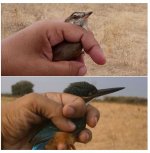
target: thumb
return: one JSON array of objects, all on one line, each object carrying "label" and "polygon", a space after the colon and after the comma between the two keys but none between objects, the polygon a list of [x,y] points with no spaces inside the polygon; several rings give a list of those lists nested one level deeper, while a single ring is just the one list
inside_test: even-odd
[{"label": "thumb", "polygon": [[61,76],[59,75],[63,76],[61,75],[68,76],[81,76],[85,75],[87,71],[86,67],[83,63],[75,61],[61,61],[57,62],[52,62],[50,63],[50,67],[52,75]]}]

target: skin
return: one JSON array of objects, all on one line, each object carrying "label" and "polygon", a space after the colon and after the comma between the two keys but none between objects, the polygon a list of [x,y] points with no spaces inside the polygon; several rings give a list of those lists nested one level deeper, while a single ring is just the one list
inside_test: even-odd
[{"label": "skin", "polygon": [[[32,145],[29,142],[32,136],[33,132],[35,132],[40,125],[45,121],[45,118],[49,119],[60,129],[64,131],[71,132],[76,128],[74,124],[67,118],[81,117],[86,114],[87,125],[91,127],[95,127],[99,119],[100,115],[97,109],[90,105],[86,106],[84,102],[80,97],[64,93],[49,93],[41,94],[31,93],[19,98],[15,101],[10,103],[6,103],[2,105],[2,143],[3,149],[32,149]],[[85,129],[78,135],[78,141],[82,143],[86,143],[90,141],[92,137],[91,130]],[[58,144],[57,149],[66,149],[66,146],[62,145],[63,144]]]},{"label": "skin", "polygon": [[81,76],[86,74],[87,69],[82,56],[75,61],[66,61],[52,62],[52,47],[56,45],[65,40],[69,42],[81,42],[85,51],[92,59],[96,63],[101,65],[105,63],[105,58],[101,49],[93,34],[90,30],[88,31],[78,26],[69,23],[54,21],[39,21],[28,27],[10,36],[2,41],[2,75],[9,75],[16,76],[14,75],[23,76],[72,76],[70,75],[77,76]]}]

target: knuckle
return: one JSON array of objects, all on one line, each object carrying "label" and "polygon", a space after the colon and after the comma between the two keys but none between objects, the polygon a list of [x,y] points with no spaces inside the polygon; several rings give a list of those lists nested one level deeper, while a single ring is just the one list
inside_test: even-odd
[{"label": "knuckle", "polygon": [[78,70],[73,62],[68,62],[68,74],[73,75],[77,75],[78,74]]},{"label": "knuckle", "polygon": [[34,100],[35,100],[35,98],[39,97],[39,94],[35,93],[32,93],[28,94],[28,96],[31,101]]},{"label": "knuckle", "polygon": [[37,97],[40,95],[36,93],[30,93],[25,95],[21,97],[20,96],[20,101],[19,101],[22,106],[31,110],[34,110],[32,109],[36,108],[37,102],[36,98],[37,100],[36,96]]},{"label": "knuckle", "polygon": [[72,71],[74,71],[73,66],[71,62],[69,62],[68,67],[68,73],[71,75],[73,75],[74,72]]}]

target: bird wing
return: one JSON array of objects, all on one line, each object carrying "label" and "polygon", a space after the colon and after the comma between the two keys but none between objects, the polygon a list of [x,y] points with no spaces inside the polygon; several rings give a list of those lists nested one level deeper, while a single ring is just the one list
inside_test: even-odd
[{"label": "bird wing", "polygon": [[51,122],[49,123],[37,132],[30,141],[31,143],[31,145],[32,143],[34,147],[31,149],[35,150],[40,149],[44,149],[44,147],[48,142],[48,141],[54,137],[55,133],[59,131],[59,129]]}]

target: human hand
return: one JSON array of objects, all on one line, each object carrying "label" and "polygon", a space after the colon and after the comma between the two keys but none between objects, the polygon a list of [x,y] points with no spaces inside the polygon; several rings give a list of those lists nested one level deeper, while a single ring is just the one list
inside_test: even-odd
[{"label": "human hand", "polygon": [[86,53],[90,55],[94,62],[98,64],[105,64],[105,59],[101,49],[97,41],[96,41],[92,32],[84,30],[84,29],[78,26],[62,22],[40,21],[18,32],[7,38],[2,41],[2,75],[35,76],[42,76],[40,75],[46,76],[53,75],[51,76],[72,75],[85,75],[86,71],[86,67],[82,58],[75,61],[62,61],[56,62],[52,61],[52,47],[56,45],[65,40],[69,42],[77,42],[81,41],[83,47]]},{"label": "human hand", "polygon": [[[32,146],[29,142],[33,135],[32,135],[37,129],[45,120],[46,118],[51,120],[55,125],[63,131],[71,132],[75,129],[75,125],[67,118],[72,118],[81,117],[86,114],[86,118],[87,124],[91,127],[95,127],[99,118],[99,112],[95,108],[90,105],[86,106],[83,100],[79,97],[72,95],[64,93],[51,93],[41,94],[31,93],[33,94],[28,94],[18,99],[14,102],[10,103],[6,103],[2,105],[2,137],[3,135],[2,143],[3,149],[32,149]],[[91,140],[92,134],[89,129],[85,129],[79,134],[78,139],[79,142],[86,143]],[[64,147],[60,149],[65,149]]]}]

